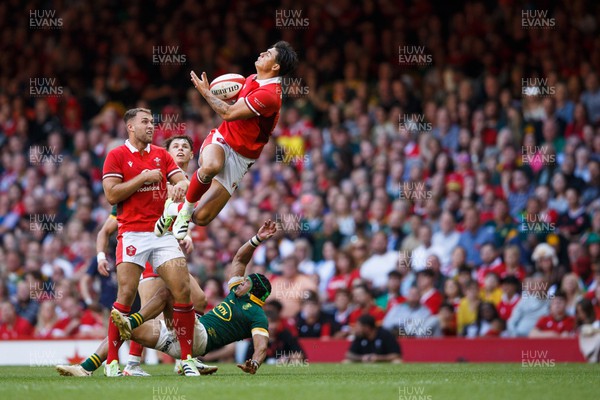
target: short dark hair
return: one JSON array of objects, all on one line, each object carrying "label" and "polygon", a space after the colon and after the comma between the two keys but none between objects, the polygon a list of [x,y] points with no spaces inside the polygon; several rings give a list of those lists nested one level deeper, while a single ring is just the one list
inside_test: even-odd
[{"label": "short dark hair", "polygon": [[565,301],[567,300],[567,296],[565,292],[561,290],[559,290],[555,292],[553,298],[555,299],[559,298]]},{"label": "short dark hair", "polygon": [[376,322],[374,317],[368,314],[364,314],[359,317],[357,321],[359,323],[362,325],[367,326],[374,329],[376,326]]},{"label": "short dark hair", "polygon": [[269,280],[262,274],[255,273],[248,275],[252,283],[252,287],[250,293],[260,300],[264,302],[270,294],[272,289]]},{"label": "short dark hair", "polygon": [[193,149],[193,141],[189,136],[185,135],[177,135],[169,138],[165,140],[164,144],[164,148],[168,151],[171,144],[174,140],[183,140],[187,141],[191,148]]},{"label": "short dark hair", "polygon": [[124,115],[123,119],[126,124],[132,119],[140,112],[151,114],[151,110],[144,108],[134,108],[126,111]]},{"label": "short dark hair", "polygon": [[272,46],[277,50],[276,61],[280,67],[279,72],[279,76],[284,76],[294,71],[297,65],[298,61],[298,57],[296,52],[288,42],[284,41],[279,41]]}]

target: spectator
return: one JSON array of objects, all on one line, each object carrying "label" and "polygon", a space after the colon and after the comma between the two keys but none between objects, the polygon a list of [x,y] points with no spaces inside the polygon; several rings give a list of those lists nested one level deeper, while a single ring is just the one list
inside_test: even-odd
[{"label": "spectator", "polygon": [[312,250],[308,241],[304,238],[300,238],[295,241],[294,255],[298,261],[298,270],[301,274],[308,275],[312,275],[316,273],[316,268],[314,263],[311,258],[312,254]]},{"label": "spectator", "polygon": [[400,294],[400,290],[403,277],[401,273],[397,270],[391,270],[388,275],[387,287],[387,291],[380,296],[375,300],[376,305],[384,310],[389,311],[392,307],[405,301],[404,297]]},{"label": "spectator", "polygon": [[392,332],[396,332],[400,336],[409,336],[422,337],[433,336],[437,328],[438,321],[432,315],[428,308],[424,306],[420,303],[420,297],[417,288],[410,288],[406,302],[393,306],[387,313],[383,321],[382,326]]},{"label": "spectator", "polygon": [[411,265],[413,269],[417,272],[429,267],[427,264],[427,260],[430,255],[434,254],[434,248],[432,245],[432,231],[429,225],[425,224],[420,226],[418,232],[418,237],[420,244],[413,250],[411,260]]},{"label": "spectator", "polygon": [[335,264],[335,273],[329,282],[327,286],[328,301],[330,302],[334,300],[335,294],[338,290],[343,289],[350,290],[355,280],[360,279],[360,271],[355,268],[354,260],[348,252],[342,251],[337,253]]},{"label": "spectator", "polygon": [[352,291],[353,302],[356,307],[350,315],[349,320],[350,325],[354,327],[359,318],[363,315],[371,315],[376,321],[377,325],[381,324],[385,316],[385,311],[383,310],[374,303],[372,293],[366,285],[360,284],[354,287]]},{"label": "spectator", "polygon": [[563,293],[565,297],[566,307],[566,314],[570,316],[576,316],[576,305],[582,298],[582,287],[581,282],[577,275],[573,273],[569,273],[564,275],[561,282],[560,289]]},{"label": "spectator", "polygon": [[33,334],[34,328],[26,319],[21,317],[16,314],[14,306],[6,301],[0,304],[0,339],[4,340],[28,338]]},{"label": "spectator", "polygon": [[576,320],[579,337],[579,347],[585,359],[590,363],[596,363],[600,362],[600,321],[597,319],[592,302],[587,299],[583,299],[576,305]]},{"label": "spectator", "polygon": [[530,180],[525,171],[520,169],[513,171],[512,176],[511,185],[512,189],[504,189],[506,194],[508,192],[508,204],[513,219],[519,219],[520,214],[525,208],[527,200],[533,195],[533,189],[530,183]]},{"label": "spectator", "polygon": [[52,301],[46,301],[41,304],[37,319],[37,324],[34,331],[34,337],[41,339],[46,339],[50,338],[51,333],[52,329],[58,320],[55,308],[55,303]]},{"label": "spectator", "polygon": [[401,362],[401,353],[400,346],[394,335],[385,329],[377,326],[374,318],[370,315],[362,315],[358,320],[356,326],[356,336],[347,353],[345,362],[392,362],[394,363]]},{"label": "spectator", "polygon": [[522,282],[525,278],[526,274],[525,268],[520,264],[521,252],[518,246],[514,245],[509,245],[504,249],[503,262],[491,270],[495,273],[502,279],[512,275]]},{"label": "spectator", "polygon": [[574,334],[575,330],[575,318],[566,314],[566,295],[562,292],[557,292],[552,299],[550,306],[550,315],[544,316],[539,319],[534,327],[529,334],[529,338],[542,338],[564,336],[569,336]]},{"label": "spectator", "polygon": [[381,231],[376,233],[375,233],[371,241],[372,254],[360,267],[360,277],[370,282],[375,290],[385,290],[388,273],[396,267],[398,256],[396,251],[387,251],[387,237],[385,233]]},{"label": "spectator", "polygon": [[492,303],[496,307],[500,302],[502,298],[502,291],[500,287],[500,279],[495,273],[491,272],[486,275],[482,288],[481,287],[480,296],[483,301]]},{"label": "spectator", "polygon": [[465,327],[465,336],[468,338],[487,336],[499,336],[503,328],[502,329],[503,324],[498,324],[499,316],[495,306],[491,302],[483,301],[479,303],[476,322]]},{"label": "spectator", "polygon": [[531,277],[527,278],[523,284],[524,288],[522,297],[515,307],[510,317],[507,322],[507,326],[508,334],[513,337],[527,337],[535,326],[540,318],[548,313],[549,305],[547,290],[548,284],[543,275],[536,274]]},{"label": "spectator", "polygon": [[15,308],[16,313],[21,317],[24,318],[34,327],[37,322],[37,318],[38,312],[40,305],[36,300],[32,298],[32,294],[29,283],[25,281],[20,281],[17,286],[17,292],[15,302],[13,303]]},{"label": "spectator", "polygon": [[444,285],[443,296],[447,304],[452,305],[454,310],[457,309],[461,299],[463,296],[460,286],[456,280],[452,279],[447,279]]},{"label": "spectator", "polygon": [[566,239],[571,240],[584,233],[590,227],[590,220],[584,208],[580,203],[580,196],[579,191],[575,188],[569,188],[566,192],[566,198],[568,203],[568,207],[567,211],[559,216],[557,227],[561,235],[565,237]]},{"label": "spectator", "polygon": [[477,282],[483,287],[485,278],[490,272],[494,272],[501,266],[502,262],[498,255],[493,243],[489,242],[482,245],[480,251],[480,256],[482,263],[477,270]]},{"label": "spectator", "polygon": [[282,275],[274,278],[272,281],[272,289],[271,297],[278,300],[282,303],[283,307],[281,318],[285,319],[295,317],[300,310],[302,301],[305,298],[308,291],[316,291],[317,287],[316,283],[308,277],[299,273],[297,261],[294,256],[289,256],[284,259],[282,267]]},{"label": "spectator", "polygon": [[331,317],[323,313],[318,299],[318,295],[314,292],[309,292],[307,298],[303,300],[302,308],[296,319],[297,329],[299,337],[324,338],[330,338],[337,329],[334,325],[335,324]]},{"label": "spectator", "polygon": [[472,281],[466,286],[465,295],[459,305],[456,313],[457,325],[457,331],[458,335],[463,336],[465,335],[465,328],[470,325],[475,323],[477,319],[480,300],[479,291],[479,286],[476,281]]},{"label": "spectator", "polygon": [[354,309],[351,306],[351,294],[349,290],[345,289],[338,289],[335,295],[333,317],[335,323],[334,328],[338,330],[333,333],[336,338],[343,338],[347,336],[351,333],[350,322],[350,315]]},{"label": "spectator", "polygon": [[223,282],[215,277],[211,277],[204,281],[202,285],[202,289],[206,297],[206,307],[205,309],[207,313],[216,306],[222,302],[225,297]]},{"label": "spectator", "polygon": [[440,307],[440,311],[437,316],[440,330],[442,336],[447,337],[453,337],[457,336],[457,324],[456,320],[455,307],[451,304],[445,303]]},{"label": "spectator", "polygon": [[55,323],[51,330],[50,336],[53,338],[80,338],[87,337],[98,338],[105,336],[105,329],[102,323],[101,317],[96,315],[89,310],[83,311],[80,305],[74,298],[69,297],[64,300],[63,305],[66,316]]},{"label": "spectator", "polygon": [[479,221],[479,215],[477,209],[473,208],[469,208],[465,213],[464,224],[465,229],[461,235],[458,245],[464,248],[467,253],[467,258],[466,262],[469,266],[474,267],[479,266],[482,262],[480,255],[480,249],[483,244],[493,240],[493,230],[491,233],[489,226],[488,228],[480,226]]},{"label": "spectator", "polygon": [[433,315],[437,314],[441,305],[443,302],[443,298],[440,292],[433,286],[434,282],[434,272],[430,269],[425,269],[417,272],[417,289],[419,290],[420,298],[420,303],[427,307]]},{"label": "spectator", "polygon": [[514,308],[520,300],[519,287],[521,286],[521,282],[515,277],[510,275],[502,279],[501,282],[502,297],[500,302],[497,306],[499,317],[505,321],[507,321],[510,317]]},{"label": "spectator", "polygon": [[536,271],[541,273],[544,277],[545,281],[553,284],[557,283],[558,275],[557,269],[559,261],[554,248],[546,243],[541,243],[536,246],[531,257],[535,263]]},{"label": "spectator", "polygon": [[591,122],[596,125],[600,122],[600,86],[598,82],[598,78],[596,73],[590,72],[585,78],[585,85],[586,89],[581,95],[580,100],[585,106]]},{"label": "spectator", "polygon": [[455,217],[451,213],[446,211],[442,213],[440,220],[440,230],[432,235],[432,245],[435,250],[436,254],[440,257],[440,261],[443,266],[450,264],[453,251],[458,245],[460,237],[460,233],[456,229]]}]

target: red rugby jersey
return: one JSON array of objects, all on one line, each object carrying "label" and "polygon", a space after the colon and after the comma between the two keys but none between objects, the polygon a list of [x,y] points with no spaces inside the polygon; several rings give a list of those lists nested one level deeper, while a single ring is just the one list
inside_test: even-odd
[{"label": "red rugby jersey", "polygon": [[257,116],[251,118],[233,121],[223,121],[218,129],[229,146],[239,154],[250,159],[257,159],[265,145],[268,141],[278,121],[282,100],[281,81],[280,77],[261,80],[256,79],[257,74],[253,74],[247,78],[238,96],[238,102],[241,98],[246,104]]},{"label": "red rugby jersey", "polygon": [[551,315],[540,317],[535,327],[542,331],[554,331],[560,334],[564,332],[574,332],[575,328],[575,319],[570,316],[565,316],[562,320],[558,321],[554,319]]},{"label": "red rugby jersey", "polygon": [[161,216],[167,196],[167,180],[174,175],[182,172],[168,152],[163,148],[149,144],[141,153],[127,140],[125,144],[110,151],[106,158],[103,169],[103,179],[109,177],[116,177],[121,179],[125,182],[131,180],[147,169],[158,169],[162,171],[163,179],[160,183],[146,184],[141,187],[131,196],[117,205],[118,232],[120,236],[125,232],[153,232],[155,222]]}]

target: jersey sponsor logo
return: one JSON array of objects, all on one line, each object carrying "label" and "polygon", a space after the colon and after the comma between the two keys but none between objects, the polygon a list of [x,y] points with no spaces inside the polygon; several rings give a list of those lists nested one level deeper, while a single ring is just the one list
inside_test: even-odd
[{"label": "jersey sponsor logo", "polygon": [[247,310],[252,307],[252,304],[248,303],[247,303],[243,305],[242,308],[243,310]]},{"label": "jersey sponsor logo", "polygon": [[217,306],[212,310],[215,315],[224,321],[228,322],[231,320],[232,316],[232,312],[230,306],[225,302],[223,302]]},{"label": "jersey sponsor logo", "polygon": [[225,140],[221,137],[216,137],[216,139],[219,143],[224,144],[226,144]]},{"label": "jersey sponsor logo", "polygon": [[137,250],[135,246],[131,245],[130,245],[126,247],[126,252],[128,256],[134,256],[136,254]]},{"label": "jersey sponsor logo", "polygon": [[133,162],[132,161],[128,161],[128,164],[131,168],[133,166]]},{"label": "jersey sponsor logo", "polygon": [[211,337],[215,337],[217,336],[216,333],[215,329],[211,327],[211,328],[208,329],[207,332]]},{"label": "jersey sponsor logo", "polygon": [[152,191],[161,190],[160,185],[154,185],[148,186],[148,185],[138,189],[136,192],[145,192]]}]

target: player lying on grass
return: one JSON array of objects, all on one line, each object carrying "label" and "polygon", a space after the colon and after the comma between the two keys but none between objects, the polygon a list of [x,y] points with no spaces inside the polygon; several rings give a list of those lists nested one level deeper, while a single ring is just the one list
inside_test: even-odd
[{"label": "player lying on grass", "polygon": [[[117,208],[116,204],[98,234],[96,244],[98,255],[98,270],[101,276],[107,277],[110,275],[109,264],[105,254],[108,249],[108,244],[110,236],[118,231]],[[177,166],[185,172],[193,156],[193,141],[187,136],[175,136],[166,140],[164,146],[174,159]],[[159,275],[153,272],[151,264],[147,263],[138,287],[141,304],[142,308],[158,290],[166,285]],[[129,358],[127,365],[123,371],[123,375],[132,376],[150,376],[140,367],[143,346],[131,340]],[[196,280],[190,274],[190,295],[196,314],[203,315],[206,304],[206,299]],[[191,238],[188,234],[184,239],[180,240],[179,245],[187,255],[193,250],[193,243]],[[94,358],[89,358],[90,364],[99,367],[98,360]],[[168,184],[169,191],[172,185]]]},{"label": "player lying on grass", "polygon": [[[254,349],[253,357],[242,364],[237,364],[245,373],[255,374],[265,358],[269,340],[268,322],[262,307],[271,291],[271,284],[265,276],[260,274],[245,275],[246,266],[250,262],[255,248],[263,241],[273,236],[277,230],[275,222],[267,220],[257,234],[239,249],[234,258],[232,273],[228,283],[230,292],[223,302],[202,317],[196,318],[194,326],[192,356],[197,357],[236,341],[252,337]],[[176,334],[169,330],[163,320],[151,319],[134,329],[134,319],[125,317],[120,313],[112,311],[111,316],[123,340],[131,339],[149,348],[153,348],[166,353],[175,358],[181,358],[181,348]],[[150,309],[154,310],[167,307],[172,300],[169,290],[163,286],[139,313],[144,314]],[[80,365],[59,365],[55,368],[62,376],[91,376],[92,372]],[[101,362],[106,359],[108,346],[105,338],[93,356]],[[215,372],[206,370],[204,374]]]},{"label": "player lying on grass", "polygon": [[181,239],[186,235],[190,219],[197,225],[205,226],[216,217],[231,197],[243,177],[259,157],[263,148],[268,141],[277,123],[281,106],[281,77],[295,69],[297,62],[297,54],[288,42],[280,41],[265,51],[261,52],[255,63],[256,73],[247,77],[235,103],[231,105],[215,96],[210,90],[209,83],[205,72],[198,76],[191,71],[191,81],[210,106],[224,120],[218,128],[211,131],[201,146],[199,161],[199,169],[192,175],[183,205],[170,200],[166,201],[162,216],[156,222],[154,232],[157,236],[162,236],[169,228],[176,216],[173,228],[174,238]]}]

